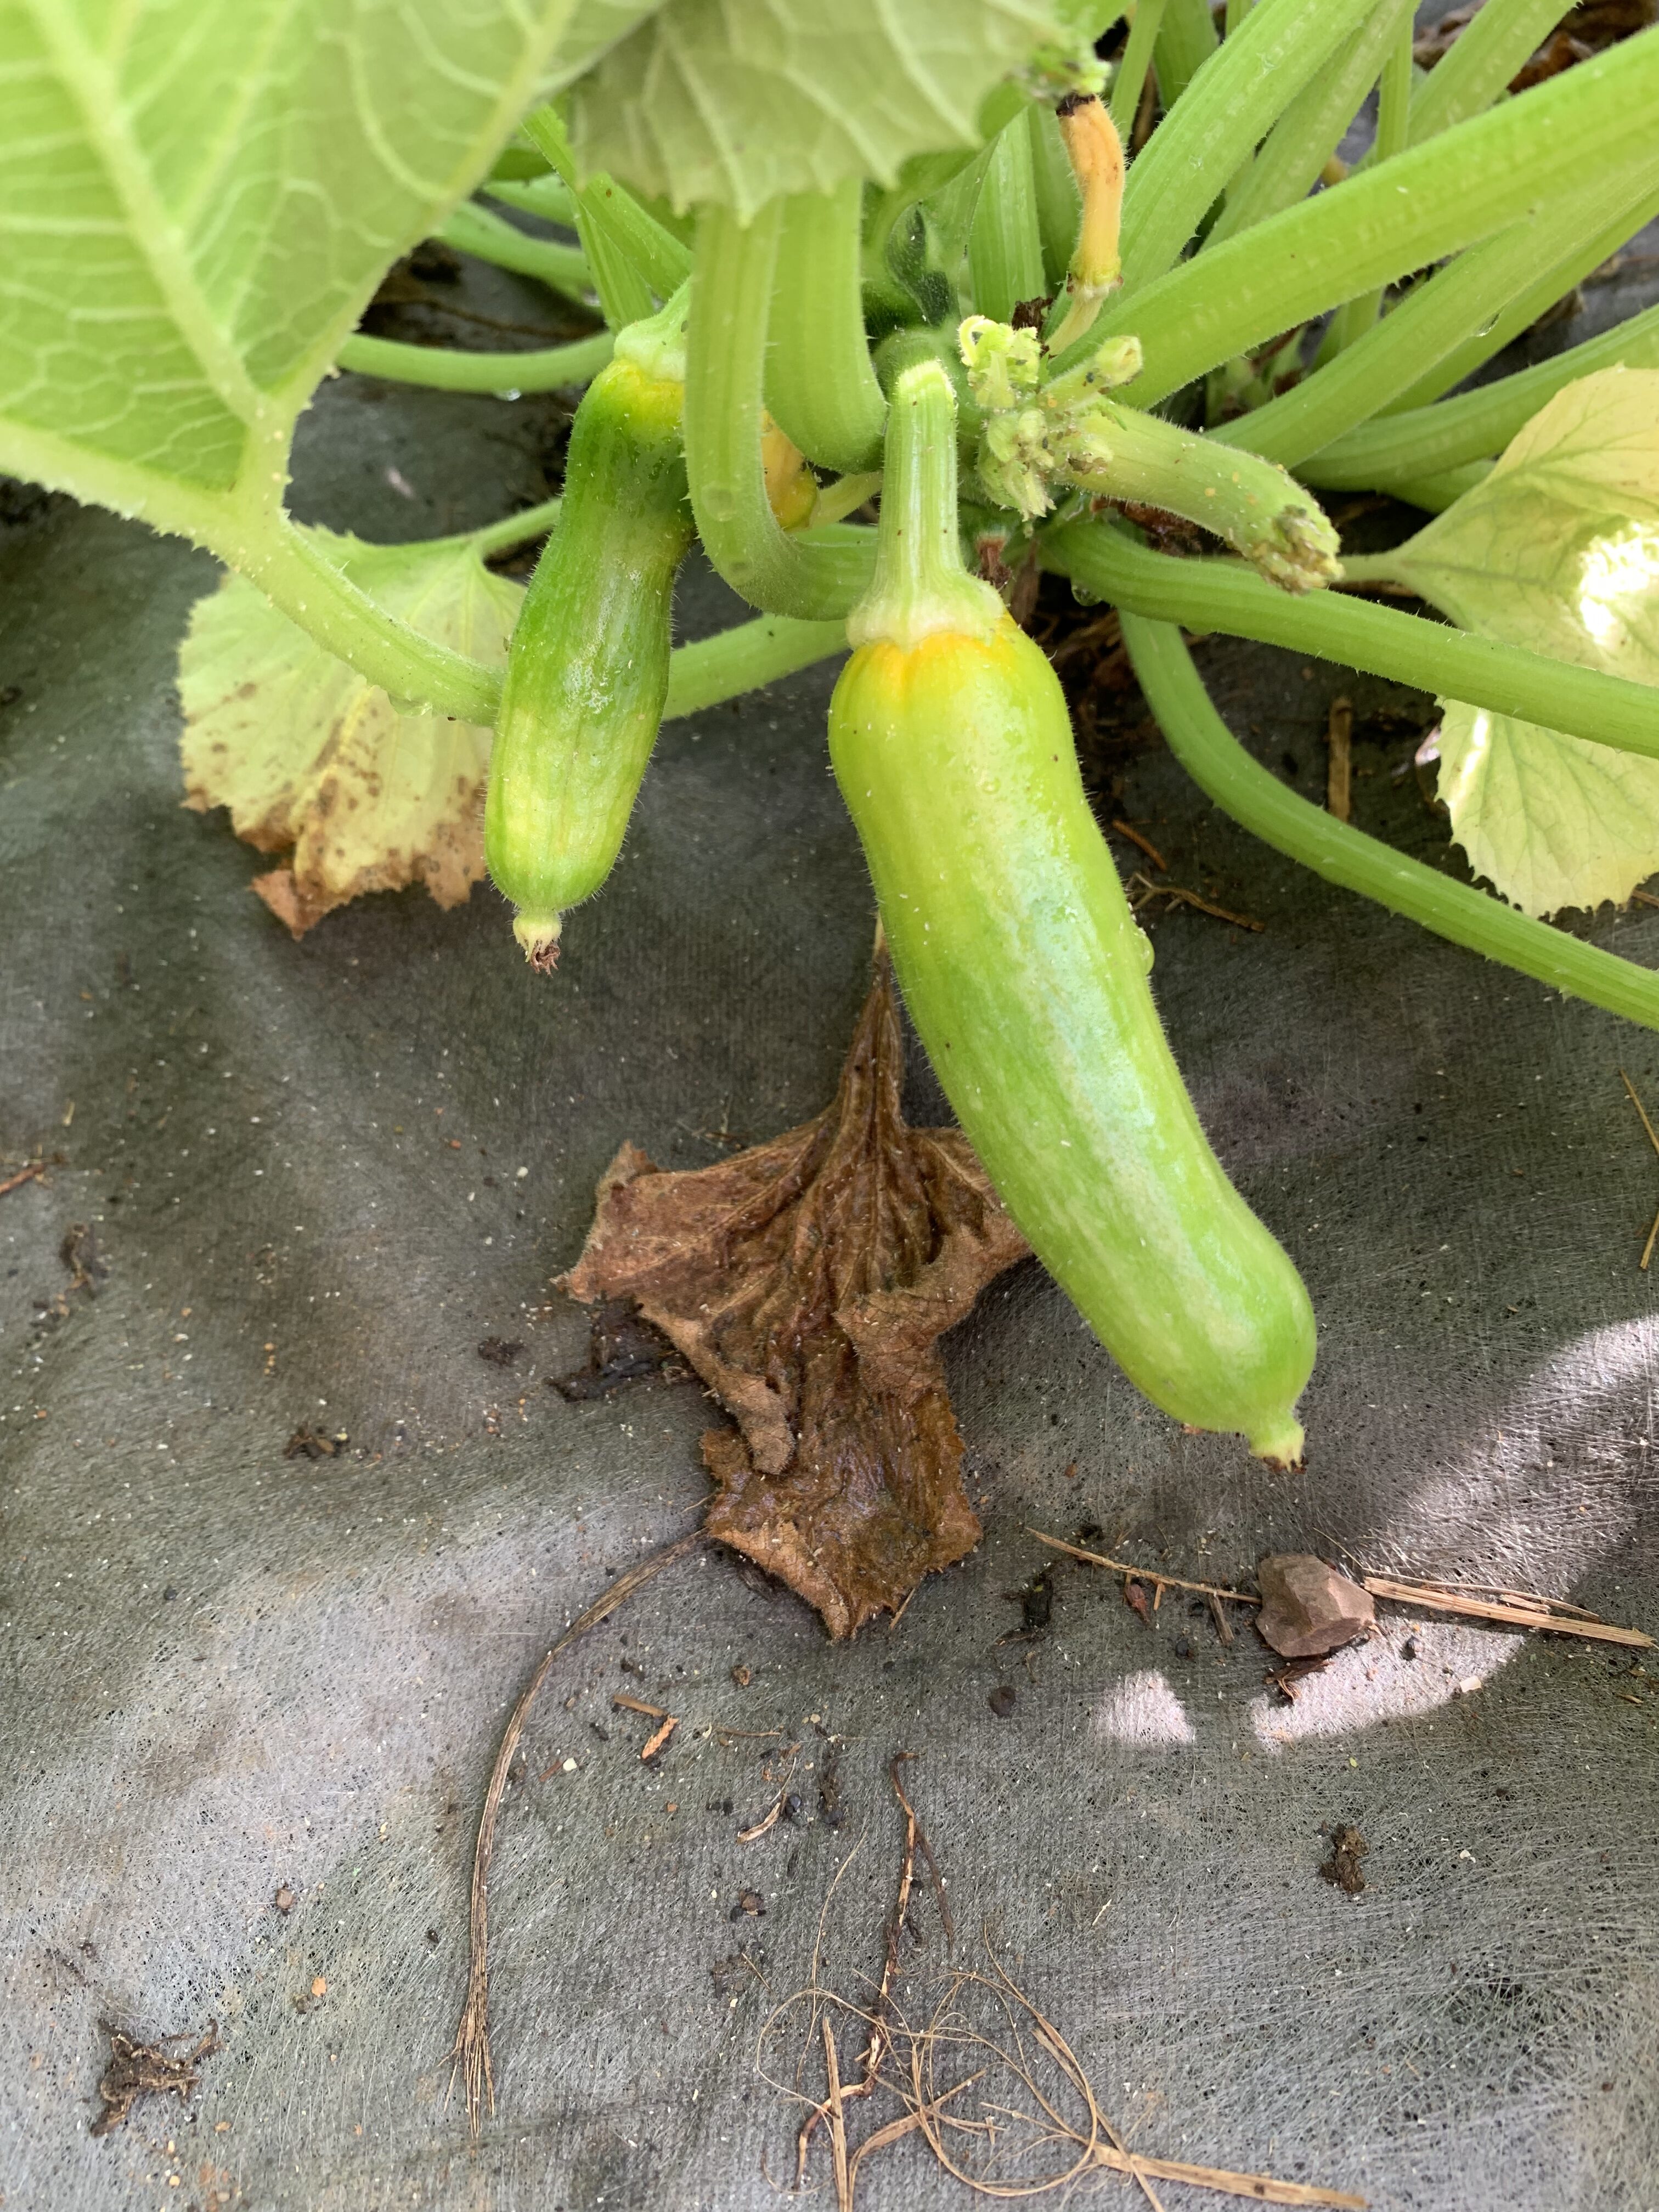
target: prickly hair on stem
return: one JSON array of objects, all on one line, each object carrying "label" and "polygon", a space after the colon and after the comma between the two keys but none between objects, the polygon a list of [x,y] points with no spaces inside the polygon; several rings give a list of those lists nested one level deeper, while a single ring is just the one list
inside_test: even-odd
[{"label": "prickly hair on stem", "polygon": [[1002,602],[993,587],[969,575],[963,560],[958,520],[955,394],[940,362],[928,358],[902,370],[895,381],[890,400],[875,572],[870,589],[848,617],[848,637],[854,647],[884,641],[909,650],[928,635],[945,632],[986,637],[1006,618]]}]

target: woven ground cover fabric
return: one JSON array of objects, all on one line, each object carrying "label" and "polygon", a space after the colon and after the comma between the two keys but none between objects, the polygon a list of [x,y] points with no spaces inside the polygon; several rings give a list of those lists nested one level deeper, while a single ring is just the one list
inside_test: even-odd
[{"label": "woven ground cover fabric", "polygon": [[[529,975],[489,889],[448,915],[416,891],[362,902],[294,943],[246,887],[262,861],[180,803],[174,650],[210,562],[100,514],[19,500],[0,540],[0,1154],[63,1158],[0,1200],[5,1796],[0,1875],[0,2186],[5,2203],[81,2212],[158,2201],[370,2212],[397,2207],[771,2207],[799,2116],[757,2075],[757,2038],[776,2002],[819,1977],[867,2003],[903,1835],[886,1771],[896,1753],[947,1882],[962,1959],[997,1955],[1070,2042],[1133,2149],[1347,2189],[1381,2208],[1644,2208],[1659,2168],[1659,1883],[1652,1820],[1659,1698],[1627,1654],[1401,1613],[1284,1700],[1248,1627],[1231,1647],[1178,1591],[1146,1621],[1106,1576],[1061,1564],[1046,1633],[1009,1644],[1046,1528],[1196,1579],[1229,1582],[1276,1550],[1540,1589],[1651,1628],[1659,1620],[1653,1279],[1636,1267],[1659,1176],[1618,1071],[1659,1102],[1659,1042],[1326,888],[1234,830],[1149,746],[1114,800],[1192,884],[1262,930],[1174,908],[1154,923],[1155,985],[1176,1050],[1223,1160],[1304,1270],[1322,1323],[1304,1471],[1281,1476],[1152,1412],[1033,1263],[998,1282],[945,1349],[984,1544],[848,1646],[723,1553],[694,1553],[562,1662],[532,1720],[502,1816],[493,1896],[495,2112],[474,2148],[443,2063],[462,1997],[473,1826],[501,1724],[536,1658],[611,1576],[691,1522],[706,1492],[697,1439],[716,1414],[696,1384],[659,1376],[576,1404],[547,1387],[586,1357],[587,1319],[549,1287],[580,1248],[596,1180],[624,1138],[678,1168],[798,1123],[826,1101],[867,981],[871,900],[823,753],[828,668],[665,730],[614,880],[571,921],[557,977]],[[533,495],[545,413],[343,380],[307,422],[298,489],[306,514],[386,537],[468,527]],[[1266,761],[1318,797],[1330,697],[1355,701],[1358,822],[1437,860],[1446,846],[1407,763],[1422,701],[1269,652],[1213,642],[1200,655],[1223,712]],[[106,2021],[143,2038],[206,2027],[222,2036],[189,2106],[152,2098],[94,2140]],[[969,2202],[914,2136],[860,2174],[871,2212]],[[925,1884],[904,1965],[917,1992],[947,1956]],[[684,635],[732,619],[730,598],[702,570],[681,589]],[[1659,963],[1659,913],[1595,921],[1597,940]],[[1319,1877],[1338,1822],[1367,1838],[1361,1894]],[[622,1693],[681,1717],[653,1763]],[[300,1428],[349,1439],[331,1457],[284,1456]],[[914,1118],[944,1118],[919,1055],[909,1078]],[[799,1808],[745,1844],[787,1775]]]}]

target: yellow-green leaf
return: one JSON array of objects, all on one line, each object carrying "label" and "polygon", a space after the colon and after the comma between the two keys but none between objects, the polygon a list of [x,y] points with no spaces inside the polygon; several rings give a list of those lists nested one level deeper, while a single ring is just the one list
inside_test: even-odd
[{"label": "yellow-green leaf", "polygon": [[[1395,563],[1398,574],[1467,629],[1577,664],[1659,686],[1659,371],[1613,368],[1567,385],[1521,430],[1487,477],[1419,532]],[[1441,734],[1441,793],[1451,811],[1454,836],[1505,896],[1533,915],[1619,900],[1659,866],[1659,763],[1448,701]]]},{"label": "yellow-green leaf", "polygon": [[681,210],[705,201],[732,206],[744,222],[777,193],[827,191],[850,176],[893,183],[903,161],[915,154],[979,143],[978,112],[988,94],[1057,29],[1047,0],[766,0],[766,4],[735,8],[726,0],[666,0],[574,84],[570,94],[570,134],[581,173],[604,170]]},{"label": "yellow-green leaf", "polygon": [[[321,648],[244,580],[233,575],[195,607],[180,653],[179,686],[186,718],[181,744],[188,805],[199,811],[228,806],[236,833],[261,851],[285,855],[282,865],[255,881],[254,888],[297,938],[333,908],[364,893],[423,883],[442,907],[459,903],[484,873],[482,805],[491,735],[487,728],[400,708],[382,691]],[[466,540],[384,548],[328,537],[330,554],[359,586],[423,635],[496,668],[503,665],[522,587],[489,571]]]}]

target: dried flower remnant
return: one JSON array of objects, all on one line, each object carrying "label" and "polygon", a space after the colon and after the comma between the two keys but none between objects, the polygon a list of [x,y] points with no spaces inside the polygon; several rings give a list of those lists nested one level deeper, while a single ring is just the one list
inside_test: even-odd
[{"label": "dried flower remnant", "polygon": [[600,1182],[596,1218],[580,1261],[560,1282],[578,1299],[632,1297],[719,1396],[738,1425],[706,1435],[703,1455],[717,1485],[706,1532],[749,1556],[817,1607],[833,1637],[849,1637],[879,1609],[896,1610],[923,1576],[964,1557],[981,1533],[960,1480],[961,1445],[936,1345],[940,1334],[966,1316],[984,1284],[1027,1253],[966,1139],[957,1129],[912,1130],[901,1115],[902,1037],[888,963],[883,951],[831,1105],[811,1122],[702,1171],[663,1173],[635,1146],[625,1144]]}]

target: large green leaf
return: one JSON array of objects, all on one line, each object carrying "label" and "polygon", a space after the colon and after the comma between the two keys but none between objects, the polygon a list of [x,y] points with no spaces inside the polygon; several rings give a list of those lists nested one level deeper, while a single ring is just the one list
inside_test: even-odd
[{"label": "large green leaf", "polygon": [[743,7],[726,0],[667,0],[574,85],[570,96],[571,137],[582,174],[605,170],[681,210],[702,201],[732,206],[744,220],[777,193],[827,191],[850,175],[892,183],[902,161],[916,153],[977,144],[979,106],[994,85],[1057,29],[1047,0],[759,0]]},{"label": "large green leaf", "polygon": [[[1393,570],[1466,628],[1575,663],[1659,685],[1659,370],[1611,368],[1567,385],[1519,432],[1492,472],[1390,559]],[[1533,915],[1623,898],[1659,866],[1659,763],[1448,701],[1442,726],[1440,789],[1472,864],[1517,905]]]},{"label": "large green leaf", "polygon": [[236,556],[238,532],[252,536],[279,501],[292,423],[386,268],[475,185],[528,104],[603,44],[640,10],[607,0],[0,0],[0,467],[149,518]]}]

